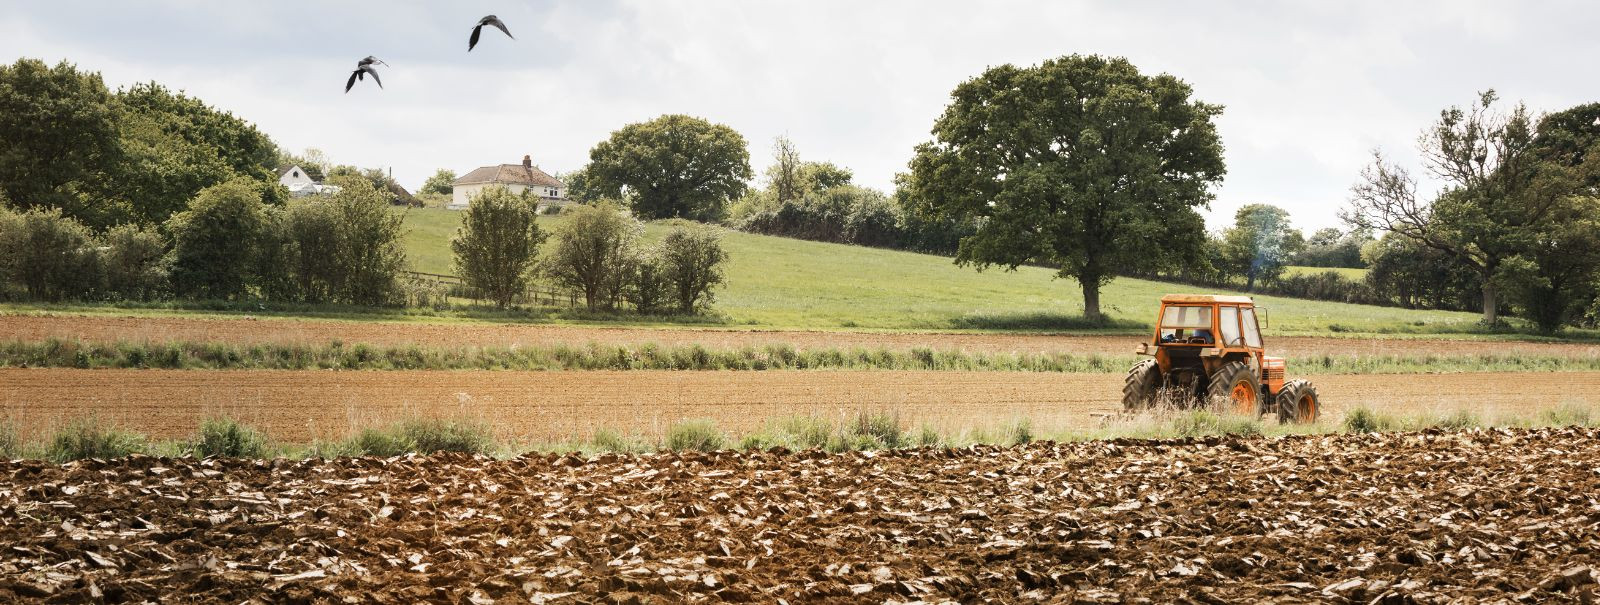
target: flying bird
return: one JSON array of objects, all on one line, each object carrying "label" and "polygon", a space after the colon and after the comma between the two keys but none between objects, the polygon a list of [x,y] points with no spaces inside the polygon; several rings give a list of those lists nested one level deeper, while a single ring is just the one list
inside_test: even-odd
[{"label": "flying bird", "polygon": [[496,27],[506,34],[509,38],[516,39],[510,33],[506,25],[496,15],[489,15],[482,18],[472,30],[469,40],[469,52],[475,47],[479,40],[482,28],[486,25],[491,25]]},{"label": "flying bird", "polygon": [[349,92],[358,79],[364,80],[365,76],[370,74],[381,89],[383,86],[377,72],[372,66],[375,64],[382,64],[387,66],[387,63],[373,56],[369,56],[357,62],[358,66],[351,74],[347,82],[345,93]]}]

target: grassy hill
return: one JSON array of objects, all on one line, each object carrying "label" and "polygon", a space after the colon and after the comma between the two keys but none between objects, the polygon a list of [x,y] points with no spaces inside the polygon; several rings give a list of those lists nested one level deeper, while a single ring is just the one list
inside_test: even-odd
[{"label": "grassy hill", "polygon": [[[1073,327],[1082,311],[1081,291],[1075,281],[1055,278],[1050,269],[1023,267],[1014,272],[992,269],[982,272],[954,265],[947,257],[808,241],[727,231],[723,239],[730,256],[726,287],[718,293],[716,308],[733,324],[778,328],[859,328],[939,330],[960,329],[1060,329]],[[1450,333],[1471,331],[1478,316],[1468,313],[1414,310],[1259,296],[1256,301],[1266,307],[1274,333]],[[460,213],[441,209],[416,209],[406,215],[408,252],[415,271],[452,273],[448,243],[460,220]],[[1102,291],[1102,311],[1122,323],[1151,323],[1162,294],[1195,291],[1195,287],[1119,277]],[[561,217],[540,217],[541,226],[549,228],[561,223]],[[665,227],[649,225],[646,237],[659,237]]]}]

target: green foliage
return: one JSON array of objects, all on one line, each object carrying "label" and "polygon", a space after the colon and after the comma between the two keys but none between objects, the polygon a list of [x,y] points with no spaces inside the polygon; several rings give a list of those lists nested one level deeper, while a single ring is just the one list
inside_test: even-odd
[{"label": "green foliage", "polygon": [[[262,182],[275,182],[278,151],[270,139],[248,122],[179,92],[175,93],[155,82],[132,85],[116,95],[123,161],[115,170],[115,189],[107,194],[125,201],[135,220],[150,224],[160,223],[181,210],[203,189],[240,177]],[[287,191],[272,191],[270,199],[275,202],[285,198]]]},{"label": "green foliage", "polygon": [[126,218],[126,209],[101,203],[102,178],[120,161],[115,103],[98,73],[78,71],[75,66],[64,61],[52,68],[35,59],[21,59],[9,66],[0,66],[0,195],[21,209],[58,207],[64,214],[95,227],[108,226]]},{"label": "green foliage", "polygon": [[660,246],[652,246],[642,250],[638,256],[632,279],[626,288],[625,296],[640,314],[654,314],[665,310],[668,302],[674,295],[672,283],[662,259]]},{"label": "green foliage", "polygon": [[1550,409],[1541,414],[1541,421],[1550,426],[1562,427],[1566,426],[1589,427],[1600,425],[1600,415],[1597,415],[1595,409],[1589,406],[1570,403],[1566,403]]},{"label": "green foliage", "polygon": [[555,229],[553,245],[541,262],[540,271],[559,285],[583,292],[588,310],[613,309],[621,300],[639,258],[638,248],[643,226],[608,202],[592,206],[577,206],[563,224]]},{"label": "green foliage", "polygon": [[256,185],[248,180],[236,179],[202,190],[185,211],[175,214],[165,225],[173,240],[172,285],[178,296],[200,299],[238,299],[247,296],[258,270],[258,248],[267,233],[267,224],[260,193]]},{"label": "green foliage", "polygon": [[538,247],[547,238],[536,223],[536,205],[526,197],[513,194],[503,187],[490,187],[474,197],[462,215],[461,228],[451,245],[457,271],[468,286],[475,288],[501,308],[505,308],[526,291],[530,273],[537,259]]},{"label": "green foliage", "polygon": [[5,294],[6,285],[21,285],[28,299],[48,301],[88,298],[100,289],[101,280],[99,256],[89,229],[57,208],[37,208],[20,212],[0,206],[0,283],[0,296]]},{"label": "green foliage", "polygon": [[1222,107],[1190,100],[1191,87],[1171,75],[1145,76],[1125,59],[1072,55],[1027,68],[1004,64],[960,85],[952,92],[952,102],[934,125],[934,140],[917,146],[910,176],[903,181],[914,212],[982,221],[976,233],[963,239],[957,255],[958,263],[1013,268],[1036,262],[1059,267],[1059,276],[1075,278],[1083,288],[1086,316],[1100,316],[1099,291],[1119,273],[1175,266],[1196,255],[1204,239],[1204,221],[1195,210],[1211,199],[1209,189],[1224,173],[1221,142],[1212,121]]},{"label": "green foliage", "polygon": [[1263,432],[1261,424],[1253,418],[1219,414],[1205,410],[1195,410],[1179,414],[1170,420],[1172,431],[1179,437],[1190,437],[1218,435],[1260,436]]},{"label": "green foliage", "polygon": [[198,434],[188,448],[198,457],[261,458],[270,457],[274,452],[264,433],[230,418],[211,418],[202,422]]},{"label": "green foliage", "polygon": [[711,227],[682,224],[674,226],[659,242],[656,252],[661,274],[673,294],[679,313],[691,314],[709,307],[714,301],[714,289],[725,281],[725,265],[729,257],[722,246],[720,233]]},{"label": "green foliage", "polygon": [[864,411],[857,414],[847,436],[870,440],[870,447],[857,447],[853,449],[893,449],[907,446],[910,442],[903,428],[898,414],[889,412],[871,413]]},{"label": "green foliage", "polygon": [[667,432],[665,442],[666,449],[673,451],[697,451],[706,452],[719,450],[727,448],[727,437],[709,420],[687,420],[672,425]]},{"label": "green foliage", "polygon": [[147,449],[147,440],[143,436],[101,423],[94,418],[72,421],[54,433],[49,440],[45,454],[47,459],[57,462],[64,462],[87,459],[107,459],[123,457],[135,453],[144,453]]},{"label": "green foliage", "polygon": [[99,254],[105,277],[107,294],[121,300],[145,301],[160,299],[168,293],[168,281],[167,246],[165,238],[155,229],[131,224],[124,224],[111,229],[103,238],[104,251]]},{"label": "green foliage", "polygon": [[401,424],[401,432],[404,441],[410,444],[412,451],[425,454],[439,452],[448,452],[486,455],[492,453],[494,448],[493,441],[488,426],[480,422],[461,419],[448,419],[428,418],[410,420]]},{"label": "green foliage", "polygon": [[1432,426],[1448,430],[1462,430],[1484,426],[1482,420],[1472,411],[1463,409],[1451,412],[1434,420]]},{"label": "green foliage", "polygon": [[1006,426],[1005,434],[1007,442],[1011,445],[1026,445],[1033,442],[1035,438],[1031,421],[1025,417],[1014,421]]},{"label": "green foliage", "polygon": [[8,420],[0,420],[0,460],[10,460],[18,458],[22,455],[22,445],[20,441],[16,430],[13,424]]},{"label": "green foliage", "polygon": [[746,141],[740,134],[728,127],[685,115],[665,115],[652,121],[626,125],[591,150],[589,164],[584,170],[583,195],[627,200],[635,214],[643,219],[678,218],[714,220],[722,216],[726,203],[739,195],[752,175]]},{"label": "green foliage", "polygon": [[1234,226],[1224,232],[1222,244],[1222,262],[1225,272],[1246,277],[1246,291],[1253,291],[1257,281],[1276,280],[1282,273],[1290,258],[1300,251],[1304,245],[1301,233],[1291,228],[1288,212],[1279,207],[1263,204],[1249,204],[1236,211]]},{"label": "green foliage", "polygon": [[433,176],[428,178],[417,192],[419,194],[427,194],[450,195],[453,191],[453,183],[457,177],[454,171],[440,168]]},{"label": "green foliage", "polygon": [[589,442],[590,446],[594,449],[602,452],[625,453],[637,453],[644,452],[647,448],[636,440],[625,437],[620,433],[611,429],[603,428],[595,431]]},{"label": "green foliage", "polygon": [[1370,433],[1391,430],[1395,427],[1392,419],[1386,417],[1367,407],[1363,406],[1352,409],[1345,414],[1343,425],[1345,432],[1354,433]]},{"label": "green foliage", "polygon": [[1352,268],[1358,269],[1366,267],[1361,255],[1363,247],[1375,240],[1371,232],[1363,229],[1354,229],[1348,232],[1343,232],[1336,228],[1321,228],[1306,239],[1304,248],[1290,259],[1290,264],[1303,267]]},{"label": "green foliage", "polygon": [[363,456],[392,457],[414,452],[415,444],[410,441],[403,432],[391,427],[387,429],[365,428],[345,446],[328,452],[334,456],[342,455]]}]

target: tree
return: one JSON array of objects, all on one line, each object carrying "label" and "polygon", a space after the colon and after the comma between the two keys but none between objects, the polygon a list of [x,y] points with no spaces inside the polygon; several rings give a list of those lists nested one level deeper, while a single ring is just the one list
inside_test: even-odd
[{"label": "tree", "polygon": [[329,180],[341,189],[326,199],[334,212],[337,253],[330,261],[336,264],[338,281],[335,291],[337,300],[352,304],[373,306],[394,304],[400,296],[399,278],[406,260],[402,238],[404,234],[404,216],[389,210],[389,193],[371,186],[365,180],[348,177],[334,177]]},{"label": "tree", "polygon": [[481,291],[499,307],[505,308],[519,295],[526,291],[530,272],[538,257],[538,247],[547,237],[535,223],[537,214],[534,202],[526,197],[514,194],[504,187],[497,186],[485,189],[473,198],[463,215],[461,229],[451,243],[457,270],[466,284]]},{"label": "tree", "polygon": [[729,258],[721,245],[720,234],[711,227],[701,226],[677,225],[660,241],[658,249],[660,266],[675,298],[678,312],[689,314],[709,306],[714,300],[714,288],[725,280],[724,265]]},{"label": "tree", "polygon": [[80,71],[64,61],[52,68],[37,59],[21,59],[9,66],[0,66],[0,192],[19,208],[55,207],[92,226],[107,226],[121,219],[122,210],[111,207],[96,195],[102,175],[119,161],[118,135],[113,99],[97,73]]},{"label": "tree", "polygon": [[727,202],[741,193],[752,176],[745,138],[731,128],[686,115],[665,115],[652,121],[627,125],[593,148],[586,169],[587,187],[602,196],[628,200],[634,213],[643,219],[686,218],[697,220],[713,220],[720,217]]},{"label": "tree", "polygon": [[1223,257],[1231,272],[1246,277],[1246,291],[1252,291],[1257,280],[1271,280],[1280,276],[1289,259],[1303,247],[1303,238],[1299,232],[1291,228],[1287,211],[1275,206],[1263,204],[1249,204],[1236,211],[1235,224],[1223,234]]},{"label": "tree", "polygon": [[662,310],[667,302],[674,294],[661,258],[660,247],[655,246],[642,251],[638,256],[631,282],[626,289],[625,298],[633,304],[640,314],[651,314]]},{"label": "tree", "polygon": [[603,193],[591,184],[587,165],[578,169],[569,172],[557,174],[556,177],[566,185],[566,197],[572,201],[589,204],[599,202],[605,199]]},{"label": "tree", "polygon": [[1365,266],[1361,259],[1361,249],[1373,239],[1370,231],[1362,229],[1354,229],[1347,233],[1335,228],[1330,227],[1317,230],[1306,240],[1304,248],[1290,260],[1290,264],[1302,266],[1360,268]]},{"label": "tree", "polygon": [[1008,65],[993,68],[955,88],[951,103],[934,125],[932,141],[918,145],[907,182],[913,211],[979,222],[976,234],[962,238],[955,262],[983,267],[999,265],[1012,269],[1029,262],[1059,266],[1059,276],[1075,278],[1082,286],[1086,317],[1100,319],[1099,290],[1119,272],[1146,270],[1178,264],[1186,255],[1192,256],[1204,240],[1204,221],[1195,210],[1211,200],[1210,186],[1224,175],[1221,143],[1212,120],[1222,107],[1191,100],[1191,87],[1171,75],[1145,76],[1125,59],[1072,55],[1025,68]]},{"label": "tree", "polygon": [[574,207],[569,218],[555,231],[553,248],[541,262],[543,272],[558,283],[583,292],[587,308],[592,311],[612,307],[621,296],[631,276],[638,257],[637,246],[644,227],[612,204],[604,202],[596,205]]},{"label": "tree", "polygon": [[774,141],[774,163],[767,169],[766,174],[769,181],[769,187],[778,205],[798,199],[804,192],[801,182],[801,161],[795,146],[787,137],[779,136]]},{"label": "tree", "polygon": [[104,250],[101,255],[108,293],[122,300],[151,300],[159,298],[166,294],[168,287],[167,251],[165,239],[153,228],[130,224],[124,224],[113,228],[107,232],[103,239]]},{"label": "tree", "polygon": [[456,178],[455,172],[447,169],[439,169],[435,174],[426,180],[418,192],[420,194],[437,194],[450,195],[453,191],[453,183]]},{"label": "tree", "polygon": [[1590,103],[1548,115],[1539,121],[1533,144],[1533,154],[1539,159],[1543,181],[1559,183],[1569,188],[1568,193],[1555,203],[1548,219],[1536,231],[1519,255],[1506,261],[1504,284],[1520,314],[1533,322],[1539,330],[1551,334],[1580,313],[1595,300],[1600,280],[1600,103]]},{"label": "tree", "polygon": [[1480,93],[1478,101],[1468,108],[1452,107],[1442,111],[1439,120],[1422,134],[1418,146],[1426,169],[1444,188],[1425,199],[1418,196],[1416,180],[1406,170],[1375,151],[1373,162],[1362,171],[1360,181],[1352,188],[1352,200],[1340,217],[1353,226],[1397,233],[1448,255],[1480,276],[1483,320],[1486,325],[1498,323],[1499,291],[1508,274],[1502,273],[1504,262],[1528,247],[1559,201],[1571,192],[1571,185],[1540,166],[1541,160],[1534,151],[1535,117],[1520,103],[1507,115],[1490,109],[1497,98],[1493,90]]},{"label": "tree", "polygon": [[257,272],[257,251],[263,237],[268,233],[259,183],[240,177],[202,190],[186,209],[172,216],[165,225],[173,243],[171,277],[175,292],[181,297],[193,299],[240,299],[249,295]]},{"label": "tree", "polygon": [[35,208],[24,212],[0,207],[0,287],[11,284],[21,285],[28,297],[35,300],[52,301],[86,298],[95,293],[100,283],[99,264],[92,234],[86,226],[55,208]]}]

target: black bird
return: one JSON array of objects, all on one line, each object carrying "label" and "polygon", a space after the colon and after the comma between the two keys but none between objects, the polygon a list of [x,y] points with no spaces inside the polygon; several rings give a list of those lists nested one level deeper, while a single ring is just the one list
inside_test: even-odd
[{"label": "black bird", "polygon": [[486,25],[492,25],[496,27],[513,39],[516,39],[510,33],[505,24],[496,15],[489,15],[482,18],[472,30],[469,40],[469,53],[479,41],[482,27]]},{"label": "black bird", "polygon": [[382,88],[383,88],[377,72],[372,66],[374,64],[382,64],[387,66],[387,63],[373,56],[369,56],[357,62],[358,66],[351,74],[347,82],[345,93],[349,92],[358,79],[364,80],[365,75],[369,74],[373,76],[375,82]]}]

